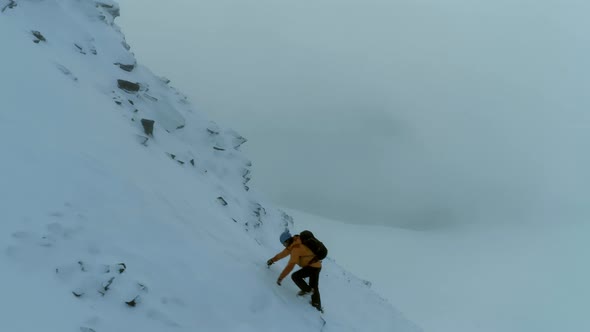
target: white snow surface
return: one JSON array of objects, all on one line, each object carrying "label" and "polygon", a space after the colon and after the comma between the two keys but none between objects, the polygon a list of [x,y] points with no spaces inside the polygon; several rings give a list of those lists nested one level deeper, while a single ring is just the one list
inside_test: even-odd
[{"label": "white snow surface", "polygon": [[[316,236],[330,245],[330,252],[343,267],[372,283],[371,287],[395,304],[412,320],[429,332],[521,332],[590,331],[590,320],[587,303],[590,296],[590,267],[583,261],[590,253],[587,240],[590,228],[586,221],[557,223],[534,227],[503,223],[458,228],[420,231],[386,227],[348,224],[294,210],[285,210],[297,220],[296,230],[313,229]],[[350,247],[351,238],[362,246]]]},{"label": "white snow surface", "polygon": [[[246,188],[251,164],[238,150],[243,139],[232,130],[224,129],[209,121],[164,79],[156,76],[136,62],[114,20],[118,13],[118,4],[107,0],[0,0],[0,90],[2,94],[0,111],[1,173],[0,197],[2,216],[1,224],[0,330],[13,332],[52,331],[112,332],[117,331],[380,331],[412,332],[422,331],[364,283],[328,258],[325,262],[320,281],[325,320],[303,299],[296,297],[296,286],[289,280],[279,286],[274,283],[285,262],[266,267],[265,261],[282,249],[277,237],[285,227],[293,228],[293,221],[287,214],[267,203],[262,196]],[[138,92],[126,92],[116,86],[119,79],[140,84]],[[145,135],[140,119],[155,120],[153,137]],[[123,71],[118,65],[136,65],[131,72]]]}]

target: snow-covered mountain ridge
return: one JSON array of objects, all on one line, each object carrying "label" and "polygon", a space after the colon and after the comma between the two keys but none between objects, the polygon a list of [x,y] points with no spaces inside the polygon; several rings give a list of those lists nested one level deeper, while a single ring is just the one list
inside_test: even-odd
[{"label": "snow-covered mountain ridge", "polygon": [[0,89],[2,93],[0,117],[0,140],[4,157],[0,164],[2,215],[0,229],[3,236],[0,258],[2,266],[0,311],[4,313],[0,326],[5,331],[330,331],[420,331],[361,281],[328,259],[323,268],[320,282],[325,310],[325,326],[318,313],[295,294],[296,288],[290,281],[278,286],[274,283],[283,265],[279,263],[268,269],[264,262],[281,248],[276,238],[285,227],[293,228],[293,220],[247,187],[251,163],[238,149],[246,140],[233,131],[221,128],[201,114],[164,78],[157,77],[138,63],[114,21],[120,12],[115,2],[90,0],[0,0]]}]

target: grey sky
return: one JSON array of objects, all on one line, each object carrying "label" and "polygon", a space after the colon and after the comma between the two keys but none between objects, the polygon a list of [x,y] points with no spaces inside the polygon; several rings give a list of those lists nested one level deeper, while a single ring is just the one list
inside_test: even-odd
[{"label": "grey sky", "polygon": [[480,220],[486,222],[557,220],[555,216],[577,219],[588,215],[590,185],[588,144],[590,121],[590,36],[587,23],[590,6],[585,1],[481,0],[318,0],[285,1],[197,0],[120,0],[122,16],[118,21],[139,61],[172,80],[172,84],[188,95],[196,106],[220,124],[234,128],[250,140],[244,149],[254,162],[254,184],[277,204],[351,222],[372,222],[420,228],[427,228]]}]

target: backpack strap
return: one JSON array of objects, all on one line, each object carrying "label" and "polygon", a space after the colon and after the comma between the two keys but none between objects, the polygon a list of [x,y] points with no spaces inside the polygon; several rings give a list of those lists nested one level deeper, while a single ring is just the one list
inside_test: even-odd
[{"label": "backpack strap", "polygon": [[308,266],[316,262],[319,262],[319,260],[315,254],[313,257],[307,265]]}]

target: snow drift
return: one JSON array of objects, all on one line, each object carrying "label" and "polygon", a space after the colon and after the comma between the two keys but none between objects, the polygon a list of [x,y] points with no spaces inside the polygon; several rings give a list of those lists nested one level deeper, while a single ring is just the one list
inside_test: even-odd
[{"label": "snow drift", "polygon": [[118,4],[105,0],[0,0],[0,90],[2,94],[0,117],[2,223],[2,275],[0,279],[2,330],[11,331],[314,331],[388,331],[411,332],[420,330],[370,289],[368,285],[327,259],[319,282],[326,311],[323,318],[303,299],[297,298],[295,286],[287,281],[280,287],[274,283],[284,263],[267,268],[264,262],[281,249],[276,237],[285,228],[293,227],[292,217],[270,205],[248,186],[252,163],[238,151],[245,138],[208,120],[192,106],[186,97],[138,63],[114,20],[119,14]]}]

